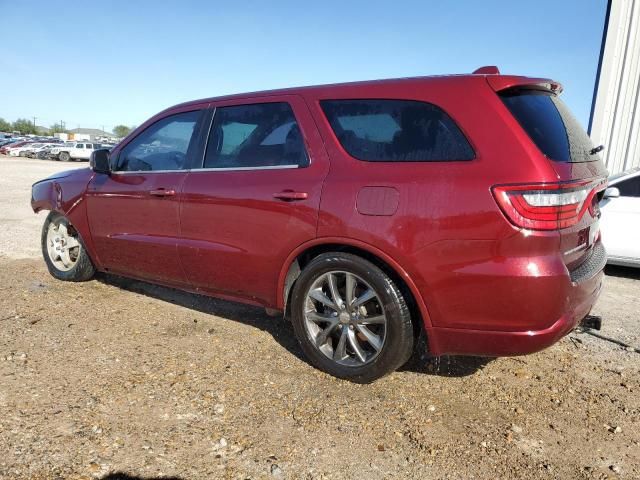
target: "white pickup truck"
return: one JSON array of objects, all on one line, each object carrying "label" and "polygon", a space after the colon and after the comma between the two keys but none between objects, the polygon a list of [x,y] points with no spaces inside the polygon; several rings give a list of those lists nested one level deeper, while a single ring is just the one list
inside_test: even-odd
[{"label": "white pickup truck", "polygon": [[51,149],[49,153],[49,158],[62,161],[79,160],[89,160],[91,153],[96,149],[102,148],[100,144],[85,142],[66,142],[62,145]]}]

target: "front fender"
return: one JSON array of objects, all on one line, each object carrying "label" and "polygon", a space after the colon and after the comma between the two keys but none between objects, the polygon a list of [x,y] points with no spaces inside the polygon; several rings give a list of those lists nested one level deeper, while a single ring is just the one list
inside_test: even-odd
[{"label": "front fender", "polygon": [[95,266],[99,267],[93,244],[87,216],[85,194],[87,187],[93,176],[93,172],[88,167],[59,173],[33,184],[31,192],[31,206],[35,213],[45,210],[55,211],[66,217],[80,235],[90,257],[93,261]]}]

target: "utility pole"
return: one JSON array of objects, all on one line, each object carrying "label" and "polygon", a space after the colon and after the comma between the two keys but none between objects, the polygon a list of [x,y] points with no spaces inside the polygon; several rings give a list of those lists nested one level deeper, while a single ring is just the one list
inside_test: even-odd
[{"label": "utility pole", "polygon": [[33,118],[33,122],[34,132],[36,129],[36,121],[37,117],[34,116]]}]

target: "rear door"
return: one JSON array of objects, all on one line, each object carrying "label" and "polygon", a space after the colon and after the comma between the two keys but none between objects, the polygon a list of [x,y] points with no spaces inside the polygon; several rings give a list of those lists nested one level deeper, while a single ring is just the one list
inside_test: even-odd
[{"label": "rear door", "polygon": [[130,276],[179,285],[187,283],[177,252],[177,241],[179,234],[179,208],[182,186],[198,146],[197,136],[206,105],[185,107],[154,119],[138,134],[112,152],[113,170],[110,175],[96,174],[88,186],[87,199],[88,218],[95,247],[100,262],[107,270]]},{"label": "rear door", "polygon": [[323,146],[304,101],[298,96],[284,95],[219,102],[215,104],[203,163],[189,173],[184,185],[181,209],[181,229],[180,256],[189,280],[194,287],[203,291],[239,297],[263,304],[275,305],[279,274],[289,255],[301,244],[316,237],[318,211],[323,180],[328,170],[328,161]]},{"label": "rear door", "polygon": [[527,86],[511,88],[498,93],[501,99],[555,171],[559,181],[573,185],[577,195],[585,195],[585,211],[577,224],[567,228],[560,228],[560,248],[565,263],[570,270],[584,262],[591,253],[600,236],[599,227],[600,212],[598,202],[606,185],[607,170],[584,129],[558,96],[548,89]]}]

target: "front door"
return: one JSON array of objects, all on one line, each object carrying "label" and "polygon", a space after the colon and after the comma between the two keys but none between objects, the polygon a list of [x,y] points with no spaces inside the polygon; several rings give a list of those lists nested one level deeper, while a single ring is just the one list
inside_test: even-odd
[{"label": "front door", "polygon": [[108,271],[159,282],[175,284],[187,284],[177,253],[177,241],[179,234],[179,213],[180,197],[186,173],[197,149],[196,138],[204,109],[192,109],[154,119],[142,132],[112,153],[113,172],[109,175],[97,174],[90,183],[87,193],[88,217],[92,236],[99,261]]},{"label": "front door", "polygon": [[285,95],[220,102],[216,104],[202,168],[194,168],[188,175],[183,188],[180,253],[186,273],[193,286],[204,291],[238,297],[261,304],[275,305],[278,277],[289,254],[303,243],[316,237],[318,211],[323,180],[328,170],[328,159],[304,101],[299,96]]}]

